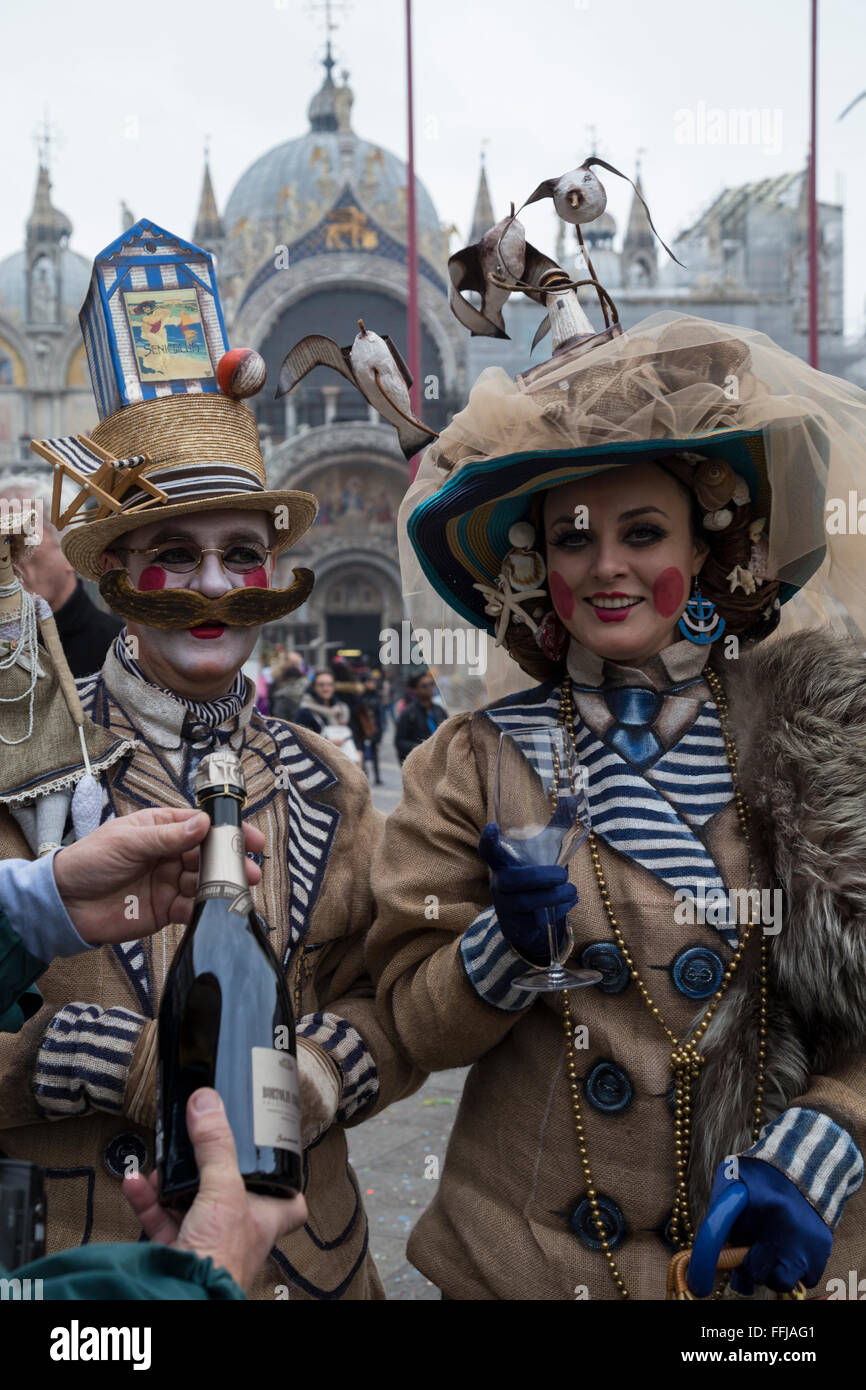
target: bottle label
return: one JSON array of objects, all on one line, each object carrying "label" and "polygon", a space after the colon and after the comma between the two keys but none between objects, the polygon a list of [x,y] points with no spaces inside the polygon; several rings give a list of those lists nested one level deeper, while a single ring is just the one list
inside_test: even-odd
[{"label": "bottle label", "polygon": [[252,1054],[254,1128],[254,1141],[257,1146],[285,1149],[301,1155],[301,1118],[296,1058],[287,1052],[263,1047],[253,1047]]},{"label": "bottle label", "polygon": [[201,847],[199,881],[194,902],[199,903],[211,898],[226,898],[230,900],[230,910],[245,918],[255,908],[246,879],[244,837],[242,829],[229,826],[212,827]]}]

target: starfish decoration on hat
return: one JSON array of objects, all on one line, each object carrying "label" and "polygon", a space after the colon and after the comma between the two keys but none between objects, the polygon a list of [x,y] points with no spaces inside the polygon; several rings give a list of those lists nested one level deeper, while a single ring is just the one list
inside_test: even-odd
[{"label": "starfish decoration on hat", "polygon": [[537,630],[538,625],[519,605],[524,602],[537,598],[544,599],[548,597],[544,589],[522,590],[515,592],[506,576],[501,575],[497,586],[476,583],[472,586],[487,600],[484,611],[489,615],[496,618],[495,634],[496,638],[495,646],[502,646],[508,626],[513,619],[527,625],[533,633]]}]

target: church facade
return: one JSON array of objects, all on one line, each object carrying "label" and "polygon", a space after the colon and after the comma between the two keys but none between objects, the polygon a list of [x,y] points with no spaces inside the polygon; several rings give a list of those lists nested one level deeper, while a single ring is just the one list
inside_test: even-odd
[{"label": "church facade", "polygon": [[[309,130],[263,154],[243,173],[220,212],[206,163],[193,241],[214,254],[230,343],[256,349],[266,360],[269,384],[250,403],[257,417],[271,486],[309,489],[321,502],[317,523],[282,565],[278,583],[291,583],[291,565],[312,567],[318,579],[308,603],[268,630],[271,638],[301,648],[313,664],[325,662],[339,646],[358,648],[376,660],[382,629],[399,629],[403,615],[395,521],[409,475],[394,434],[346,380],[318,367],[286,398],[273,397],[281,363],[288,349],[308,333],[324,333],[344,347],[358,333],[358,320],[405,348],[407,304],[407,171],[402,159],[357,135],[352,126],[353,97],[345,72],[336,84],[329,46],[323,84],[309,103]],[[608,212],[586,229],[586,244],[597,276],[613,295],[625,328],[658,309],[669,308],[762,329],[790,350],[806,356],[805,176],[801,173],[725,192],[673,246],[686,271],[666,260],[650,229],[642,203],[633,198],[620,250],[615,250],[616,222]],[[95,415],[77,317],[90,280],[90,260],[70,249],[71,223],[51,202],[49,173],[42,158],[23,248],[0,262],[0,468],[35,467],[28,440],[89,430]],[[510,340],[468,339],[448,309],[448,237],[426,188],[416,179],[421,335],[422,414],[426,424],[439,431],[462,405],[480,370],[496,363],[514,374],[532,365],[531,341],[543,310],[519,295],[505,309]],[[865,352],[842,341],[842,208],[820,205],[821,368],[856,380]],[[507,211],[492,202],[483,162],[469,240],[474,241]],[[585,279],[573,233],[558,221],[557,260]],[[594,295],[585,297],[588,315],[597,318]]]}]

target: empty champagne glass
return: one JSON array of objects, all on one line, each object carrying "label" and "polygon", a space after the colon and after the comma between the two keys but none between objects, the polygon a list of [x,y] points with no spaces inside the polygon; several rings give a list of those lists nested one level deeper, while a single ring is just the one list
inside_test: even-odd
[{"label": "empty champagne glass", "polygon": [[[502,847],[516,865],[566,865],[590,831],[590,814],[582,769],[565,730],[558,726],[544,726],[500,734],[493,793],[493,814],[499,828]],[[557,944],[554,911],[546,910],[550,960],[549,965],[532,968],[512,982],[515,987],[535,991],[553,991],[583,987],[600,982],[602,975],[596,970],[565,970],[563,963],[571,952],[573,941],[566,922],[566,942],[561,949]]]}]

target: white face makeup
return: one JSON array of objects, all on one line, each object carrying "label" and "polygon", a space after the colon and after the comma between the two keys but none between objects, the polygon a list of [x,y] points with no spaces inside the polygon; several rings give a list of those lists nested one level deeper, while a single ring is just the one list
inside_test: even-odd
[{"label": "white face makeup", "polygon": [[[609,661],[638,665],[681,637],[676,626],[688,600],[693,576],[699,572],[706,554],[706,544],[691,537],[689,496],[671,475],[652,463],[614,469],[550,491],[544,499],[544,519],[549,583],[553,605],[565,628],[585,647]],[[586,507],[587,526],[575,526],[576,508]]]},{"label": "white face makeup", "polygon": [[[262,627],[221,626],[190,629],[160,629],[128,621],[128,633],[138,639],[138,661],[148,679],[191,699],[210,700],[228,692],[239,669],[252,653]],[[137,550],[144,550],[170,539],[183,538],[207,549],[256,540],[266,547],[271,544],[267,514],[254,511],[218,510],[156,522],[131,532],[125,539]],[[190,589],[215,599],[235,587],[272,587],[274,557],[269,555],[262,569],[250,574],[237,574],[223,570],[218,553],[207,553],[197,573],[175,573],[154,564],[154,557],[130,552],[126,559],[131,584],[136,588],[157,591],[168,588]],[[117,560],[110,553],[103,557],[103,570],[115,567]]]}]

